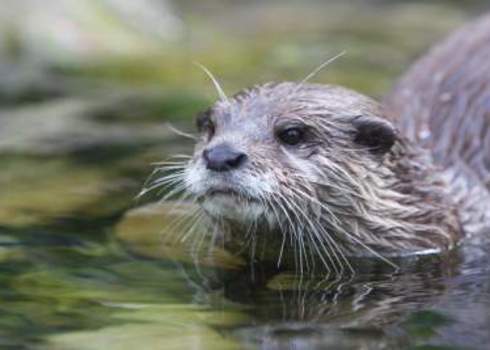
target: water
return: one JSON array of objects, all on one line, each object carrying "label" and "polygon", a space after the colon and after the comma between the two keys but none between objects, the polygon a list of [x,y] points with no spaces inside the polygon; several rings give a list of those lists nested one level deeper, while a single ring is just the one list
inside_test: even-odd
[{"label": "water", "polygon": [[[185,4],[179,10],[189,31],[185,49],[176,45],[149,66],[145,59],[100,62],[87,66],[63,64],[36,67],[25,62],[0,60],[0,72],[8,71],[9,83],[0,83],[0,340],[1,349],[456,349],[486,349],[490,343],[490,244],[483,233],[481,241],[469,241],[447,256],[404,259],[402,271],[396,272],[378,261],[362,262],[363,272],[353,277],[338,278],[321,275],[300,277],[289,271],[271,271],[264,267],[244,268],[232,258],[221,255],[214,265],[208,260],[196,269],[188,252],[164,245],[160,232],[171,217],[166,206],[151,206],[158,196],[134,199],[155,162],[171,154],[191,152],[191,143],[171,133],[164,123],[169,120],[185,130],[192,130],[190,119],[214,98],[214,93],[199,71],[189,72],[192,60],[200,60],[218,70],[228,91],[264,79],[298,79],[328,56],[348,47],[348,56],[333,69],[318,76],[317,80],[341,83],[379,97],[413,58],[441,34],[465,21],[480,6],[461,7],[453,2],[432,4],[405,2],[366,4],[359,12],[358,4],[328,6],[329,12],[315,1],[308,5],[244,4],[213,2],[207,5]],[[307,25],[296,18],[298,11],[312,19]],[[358,21],[346,21],[355,14]],[[281,19],[273,17],[280,9]],[[261,30],[262,38],[253,36]]]}]

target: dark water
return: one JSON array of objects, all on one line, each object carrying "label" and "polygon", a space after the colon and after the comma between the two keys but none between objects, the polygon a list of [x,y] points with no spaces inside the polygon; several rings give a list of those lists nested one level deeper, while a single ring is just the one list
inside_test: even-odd
[{"label": "dark water", "polygon": [[[213,92],[198,71],[190,73],[191,60],[199,60],[218,68],[228,89],[267,79],[298,79],[328,56],[348,47],[348,58],[316,81],[341,83],[379,97],[409,62],[432,42],[487,6],[479,2],[384,2],[325,5],[318,2],[286,5],[211,1],[205,5],[186,3],[177,9],[189,29],[183,45],[176,43],[150,67],[145,60],[122,60],[86,65],[39,66],[10,58],[1,58],[0,70],[0,349],[451,349],[490,349],[490,238],[490,232],[466,243],[448,256],[415,258],[400,262],[405,268],[397,273],[375,261],[358,263],[363,271],[354,277],[296,276],[292,272],[242,268],[224,258],[215,266],[194,267],[188,253],[163,248],[161,230],[170,218],[167,208],[150,206],[159,196],[133,200],[155,163],[173,154],[190,152],[191,144],[170,132],[165,124],[168,120],[189,131],[192,116],[211,101]],[[311,19],[298,21],[298,13]]]}]

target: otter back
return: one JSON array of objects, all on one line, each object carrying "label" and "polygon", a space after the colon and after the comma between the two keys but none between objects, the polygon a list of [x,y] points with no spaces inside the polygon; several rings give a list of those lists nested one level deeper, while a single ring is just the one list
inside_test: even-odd
[{"label": "otter back", "polygon": [[467,173],[467,177],[490,190],[490,15],[487,15],[457,31],[419,60],[399,82],[385,102],[392,115],[398,117],[396,121],[402,133],[409,138],[431,149],[436,162],[444,166],[456,167]]},{"label": "otter back", "polygon": [[436,163],[443,168],[444,174],[451,186],[448,190],[462,208],[462,220],[469,233],[489,227],[490,217],[490,15],[487,15],[455,32],[419,60],[402,78],[385,101],[388,110],[403,135],[430,150]]}]

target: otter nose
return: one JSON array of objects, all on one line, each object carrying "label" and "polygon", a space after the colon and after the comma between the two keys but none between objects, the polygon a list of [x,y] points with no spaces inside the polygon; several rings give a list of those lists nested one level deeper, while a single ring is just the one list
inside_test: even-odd
[{"label": "otter nose", "polygon": [[226,144],[222,144],[203,151],[203,157],[206,163],[206,167],[211,170],[216,171],[222,172],[231,170],[237,168],[244,163],[247,158],[247,155],[234,149],[230,146]]}]

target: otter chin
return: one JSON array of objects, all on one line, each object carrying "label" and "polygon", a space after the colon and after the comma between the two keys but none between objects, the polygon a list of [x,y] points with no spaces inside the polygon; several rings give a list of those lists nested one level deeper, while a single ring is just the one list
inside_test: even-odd
[{"label": "otter chin", "polygon": [[249,197],[244,197],[244,195],[232,189],[210,189],[207,193],[200,197],[199,202],[203,209],[208,215],[217,219],[222,218],[242,222],[251,222],[258,219],[262,216],[266,214],[266,208],[256,199]]}]

